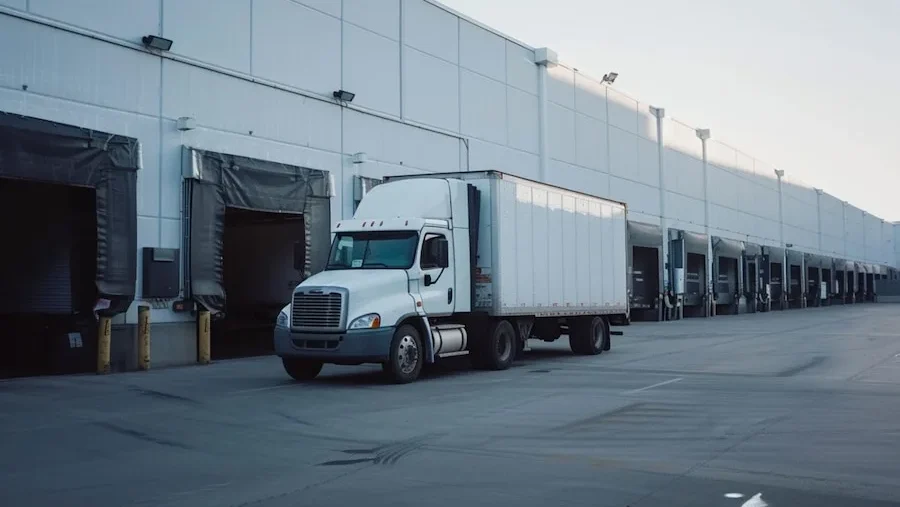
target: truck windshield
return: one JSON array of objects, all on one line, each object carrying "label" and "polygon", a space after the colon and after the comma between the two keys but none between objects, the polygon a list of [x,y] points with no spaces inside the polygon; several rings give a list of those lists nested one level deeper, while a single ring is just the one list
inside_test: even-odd
[{"label": "truck windshield", "polygon": [[402,231],[380,232],[350,232],[337,234],[333,242],[326,270],[355,269],[409,269],[413,264],[416,250],[418,243],[418,233],[413,231]]}]

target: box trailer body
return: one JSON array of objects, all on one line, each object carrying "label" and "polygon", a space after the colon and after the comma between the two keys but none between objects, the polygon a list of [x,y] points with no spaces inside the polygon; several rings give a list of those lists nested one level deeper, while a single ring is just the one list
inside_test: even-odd
[{"label": "box trailer body", "polygon": [[284,359],[287,371],[297,378],[315,376],[322,363],[353,364],[378,361],[400,381],[413,380],[419,371],[402,373],[413,355],[419,364],[452,355],[470,354],[476,364],[503,370],[531,337],[551,341],[569,333],[573,351],[592,355],[610,349],[610,321],[628,320],[626,208],[624,204],[493,171],[389,177],[364,197],[353,218],[335,224],[332,250],[326,270],[307,279],[296,288],[291,304],[280,314],[275,337],[276,352]]}]

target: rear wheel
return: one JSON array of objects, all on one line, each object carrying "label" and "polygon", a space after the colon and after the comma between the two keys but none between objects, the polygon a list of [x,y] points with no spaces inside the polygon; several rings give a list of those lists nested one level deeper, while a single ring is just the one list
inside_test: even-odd
[{"label": "rear wheel", "polygon": [[300,358],[282,358],[283,365],[286,372],[294,379],[300,381],[306,381],[314,379],[320,372],[324,364],[320,361],[309,360]]},{"label": "rear wheel", "polygon": [[609,341],[609,329],[605,320],[601,317],[596,316],[579,319],[573,324],[575,325],[570,324],[570,347],[574,353],[584,355],[594,355],[599,354],[604,350],[609,350],[606,348]]},{"label": "rear wheel", "polygon": [[488,335],[484,341],[480,344],[478,358],[476,365],[482,368],[496,370],[504,370],[509,368],[515,359],[516,353],[516,343],[517,339],[515,329],[509,321],[505,320],[498,320],[492,324]]},{"label": "rear wheel", "polygon": [[413,325],[403,325],[396,330],[391,344],[390,357],[388,362],[383,364],[383,369],[391,378],[395,382],[401,384],[409,383],[417,379],[422,370],[424,359],[424,350],[419,332]]}]

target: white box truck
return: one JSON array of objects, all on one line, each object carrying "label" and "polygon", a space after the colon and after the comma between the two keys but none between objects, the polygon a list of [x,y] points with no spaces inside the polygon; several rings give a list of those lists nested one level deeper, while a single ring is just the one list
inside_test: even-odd
[{"label": "white box truck", "polygon": [[627,320],[626,257],[627,248],[626,209],[624,204],[494,171],[389,177],[364,197],[352,219],[339,221],[334,227],[332,247],[326,269],[302,282],[294,291],[292,301],[278,316],[274,339],[275,350],[289,375],[297,379],[314,379],[325,363],[342,364],[379,363],[397,383],[411,382],[418,377],[423,365],[444,357],[468,354],[477,367],[500,370],[508,368],[529,338],[552,341],[567,333],[574,353],[592,355],[610,349],[610,322]]}]

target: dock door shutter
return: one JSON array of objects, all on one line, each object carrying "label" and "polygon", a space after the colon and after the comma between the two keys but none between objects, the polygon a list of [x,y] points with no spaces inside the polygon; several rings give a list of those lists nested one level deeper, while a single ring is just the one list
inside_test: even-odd
[{"label": "dock door shutter", "polygon": [[9,178],[94,188],[96,195],[97,253],[96,285],[99,297],[110,300],[110,308],[105,312],[113,314],[127,310],[134,298],[137,272],[137,248],[136,181],[141,159],[139,143],[134,139],[12,114],[0,112],[0,178]]},{"label": "dock door shutter", "polygon": [[224,272],[223,268],[225,207],[232,207],[259,211],[303,214],[307,255],[304,278],[324,269],[330,246],[330,202],[327,173],[319,170],[225,154],[185,148],[186,192],[189,198],[185,229],[189,237],[185,267],[186,294],[213,313],[220,314],[225,310]]},{"label": "dock door shutter", "polygon": [[[9,241],[8,247],[0,250],[0,277],[6,290],[0,291],[0,313],[57,314],[72,314],[71,255],[73,234],[69,224],[68,189],[60,185],[47,185],[40,188],[40,195],[34,186],[4,179],[0,180],[0,234]],[[33,223],[40,223],[41,227],[34,227]]]}]

